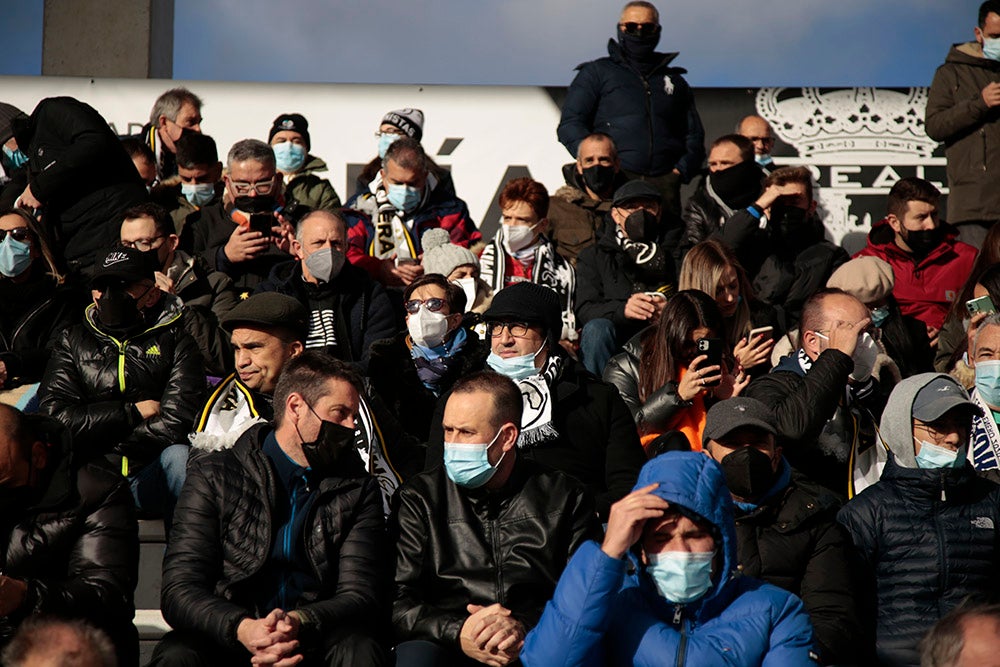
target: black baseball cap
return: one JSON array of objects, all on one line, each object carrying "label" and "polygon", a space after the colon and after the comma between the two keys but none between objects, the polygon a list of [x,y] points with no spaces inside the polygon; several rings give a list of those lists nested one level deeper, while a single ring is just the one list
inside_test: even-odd
[{"label": "black baseball cap", "polygon": [[612,204],[615,208],[633,200],[654,200],[658,202],[662,200],[662,193],[657,189],[645,181],[636,179],[628,181],[617,189],[613,196]]},{"label": "black baseball cap", "polygon": [[768,406],[759,400],[747,397],[736,397],[718,402],[710,408],[706,416],[706,420],[703,436],[703,443],[713,440],[717,441],[734,431],[740,428],[749,426],[761,429],[770,434],[776,434],[772,412]]},{"label": "black baseball cap", "polygon": [[155,281],[155,271],[159,268],[156,264],[154,255],[148,255],[134,248],[122,247],[116,247],[108,251],[100,253],[97,257],[91,283],[95,288],[99,288],[115,281],[119,281],[125,284],[130,284],[146,280]]}]

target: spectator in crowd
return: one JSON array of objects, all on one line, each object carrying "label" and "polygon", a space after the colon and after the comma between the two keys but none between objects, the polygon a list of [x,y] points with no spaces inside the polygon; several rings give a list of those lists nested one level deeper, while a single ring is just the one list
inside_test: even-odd
[{"label": "spectator in crowd", "polygon": [[[12,125],[13,120],[19,118],[27,118],[26,114],[15,106],[0,101],[0,209],[12,208],[20,191],[6,190],[4,186],[15,176],[15,172],[23,170],[28,161],[28,157],[25,152],[18,149],[16,141],[13,136],[14,132]],[[25,180],[22,175],[20,180]]]},{"label": "spectator in crowd", "polygon": [[648,180],[662,194],[664,209],[677,217],[681,212],[679,184],[689,182],[697,173],[704,158],[704,132],[691,89],[682,76],[687,70],[669,65],[678,54],[655,52],[661,33],[658,10],[651,3],[639,0],[626,3],[622,11],[617,27],[617,41],[609,40],[607,57],[580,65],[566,96],[557,133],[560,141],[572,155],[576,155],[581,141],[594,131],[605,131],[613,138],[619,153],[623,169],[629,178]]},{"label": "spectator in crowd", "polygon": [[286,363],[274,393],[275,426],[257,424],[245,432],[232,448],[200,456],[190,475],[177,509],[177,518],[164,561],[161,609],[174,630],[158,644],[151,665],[206,665],[269,664],[304,656],[308,664],[337,665],[386,665],[388,660],[372,635],[383,599],[380,579],[385,563],[382,506],[377,481],[362,474],[357,476],[344,453],[353,443],[362,380],[347,365],[320,352],[307,351]]},{"label": "spectator in crowd", "polygon": [[385,286],[406,286],[422,274],[420,238],[425,230],[438,227],[448,230],[452,243],[465,247],[480,240],[481,236],[469,214],[468,207],[432,173],[425,153],[418,141],[409,137],[402,137],[389,145],[382,163],[382,169],[370,183],[368,192],[354,197],[348,201],[345,213],[350,228],[348,258]]},{"label": "spectator in crowd", "polygon": [[1000,653],[1000,606],[994,604],[978,603],[963,603],[941,618],[921,641],[921,667],[979,667],[992,664]]},{"label": "spectator in crowd", "polygon": [[514,382],[496,373],[476,373],[456,382],[443,412],[444,450],[431,469],[406,481],[397,497],[397,509],[390,533],[396,546],[395,595],[392,617],[395,634],[397,667],[464,664],[506,665],[515,663],[525,634],[535,625],[567,561],[580,544],[600,534],[591,498],[571,478],[530,461],[518,445],[523,400]]},{"label": "spectator in crowd", "polygon": [[153,189],[151,195],[153,200],[168,210],[178,235],[182,234],[189,218],[193,217],[201,208],[210,206],[221,200],[224,192],[224,186],[222,174],[222,164],[219,160],[215,141],[209,135],[191,132],[183,135],[176,143],[177,176],[170,179]]},{"label": "spectator in crowd", "polygon": [[79,620],[69,621],[51,617],[39,617],[26,620],[20,627],[16,635],[0,655],[0,661],[9,667],[119,667],[114,645],[107,634],[90,624]]},{"label": "spectator in crowd", "polygon": [[421,240],[424,251],[421,263],[425,274],[439,274],[460,287],[465,295],[465,312],[482,314],[490,307],[494,293],[493,288],[482,279],[480,260],[470,249],[451,243],[448,233],[444,229],[437,228],[426,230]]},{"label": "spectator in crowd", "polygon": [[704,175],[697,188],[685,204],[682,216],[685,224],[685,229],[682,247],[688,249],[718,233],[725,222],[739,210],[751,204],[761,195],[765,173],[753,160],[753,145],[748,139],[737,134],[721,136],[711,145],[708,160],[709,173]]},{"label": "spectator in crowd", "polygon": [[924,324],[915,318],[902,315],[898,304],[893,295],[895,281],[892,266],[877,257],[865,256],[855,258],[843,264],[831,276],[827,283],[827,288],[840,289],[860,300],[869,310],[872,326],[877,330],[876,341],[879,353],[873,373],[881,382],[886,394],[900,378],[932,370],[933,354]]},{"label": "spectator in crowd", "polygon": [[807,167],[783,167],[772,172],[764,181],[764,191],[757,200],[728,219],[719,232],[720,239],[731,247],[746,270],[758,298],[778,309],[784,330],[797,325],[803,304],[808,297],[823,287],[834,270],[850,258],[842,248],[826,240],[823,224],[817,215],[811,174]]},{"label": "spectator in crowd", "polygon": [[[605,518],[611,504],[628,493],[645,459],[627,408],[614,388],[585,372],[580,365],[565,353],[558,340],[561,327],[558,299],[552,290],[533,283],[519,283],[498,292],[489,311],[485,312],[487,339],[492,349],[486,361],[491,369],[514,380],[521,390],[524,405],[518,444],[520,455],[576,478],[595,499],[598,513]],[[439,413],[433,419],[427,459],[430,467],[440,460],[442,438],[438,426],[443,405],[439,402]]]},{"label": "spectator in crowd", "polygon": [[[679,290],[699,290],[715,300],[724,324],[723,330],[717,332],[732,352],[735,362],[744,370],[755,376],[765,373],[771,368],[770,358],[774,345],[777,324],[773,308],[756,299],[745,273],[732,251],[717,239],[709,239],[694,246],[684,257],[679,280]],[[750,336],[753,328],[771,326],[771,332],[760,332]]]},{"label": "spectator in crowd", "polygon": [[185,88],[180,87],[166,91],[157,98],[150,112],[150,120],[142,129],[138,137],[148,145],[155,155],[157,169],[158,181],[163,181],[178,174],[176,158],[176,143],[186,133],[200,133],[202,101],[198,96]]},{"label": "spectator in crowd", "polygon": [[578,338],[574,309],[576,285],[576,278],[573,266],[557,253],[554,243],[547,238],[549,197],[542,184],[529,178],[510,180],[498,196],[502,215],[502,224],[493,241],[485,246],[480,257],[481,275],[495,292],[519,282],[529,281],[552,289],[559,297],[563,324],[559,339],[570,344]]},{"label": "spectator in crowd", "polygon": [[186,251],[202,257],[210,268],[229,275],[242,299],[267,278],[273,267],[289,259],[292,230],[277,217],[276,211],[279,206],[280,179],[276,171],[274,154],[270,146],[256,139],[243,139],[232,146],[227,158],[228,172],[224,177],[225,189],[222,201],[204,206],[193,216],[188,216],[180,246]]},{"label": "spectator in crowd", "polygon": [[814,635],[803,603],[793,594],[740,573],[732,504],[720,467],[705,455],[689,452],[667,452],[645,464],[634,491],[613,506],[603,543],[586,542],[572,558],[538,624],[526,639],[521,661],[528,667],[548,665],[718,664],[807,666],[816,664],[810,656]]},{"label": "spectator in crowd", "polygon": [[157,176],[155,156],[149,146],[142,142],[142,140],[136,137],[127,137],[122,140],[122,146],[131,159],[140,177],[149,191],[157,181]]},{"label": "spectator in crowd", "polygon": [[367,368],[371,344],[396,333],[395,320],[390,301],[383,288],[359,268],[346,261],[348,231],[343,218],[338,214],[323,210],[316,210],[301,218],[296,227],[291,247],[295,259],[276,266],[267,281],[258,287],[259,292],[274,291],[294,297],[305,305],[309,313],[309,329],[305,344],[306,349],[320,349],[363,370]]},{"label": "spectator in crowd", "polygon": [[576,161],[563,166],[564,183],[551,197],[549,211],[549,236],[560,254],[574,265],[580,252],[594,243],[606,215],[610,211],[614,192],[628,180],[621,170],[621,164],[614,141],[607,134],[596,132],[586,136],[579,142],[576,152]]},{"label": "spectator in crowd", "polygon": [[759,165],[766,175],[777,168],[770,154],[775,144],[775,139],[772,127],[766,119],[756,115],[750,115],[741,119],[737,126],[736,133],[752,141],[754,153],[754,161]]},{"label": "spectator in crowd", "polygon": [[974,417],[969,444],[969,457],[977,470],[991,470],[1000,468],[1000,429],[998,423],[1000,412],[1000,317],[995,312],[979,320],[969,343],[969,363],[974,371],[974,386],[970,398],[978,407],[981,413]]},{"label": "spectator in crowd", "polygon": [[880,434],[891,452],[880,480],[846,504],[837,516],[851,534],[857,562],[853,569],[862,576],[858,589],[870,595],[868,612],[862,617],[874,642],[877,663],[891,665],[917,665],[920,661],[917,643],[938,619],[968,596],[996,597],[997,529],[1000,519],[1000,486],[977,476],[967,457],[971,419],[979,410],[961,387],[948,376],[926,372],[904,380],[893,390],[881,420]]},{"label": "spectator in crowd", "polygon": [[1000,196],[994,186],[993,172],[1000,164],[1000,152],[995,146],[1000,137],[1000,116],[994,110],[1000,103],[1000,2],[988,0],[979,6],[977,25],[974,29],[975,41],[952,46],[943,65],[938,68],[933,79],[926,104],[925,127],[928,136],[936,141],[944,142],[949,190],[947,218],[951,224],[959,226],[959,239],[980,248],[987,230],[1000,220]]},{"label": "spectator in crowd", "polygon": [[[720,312],[711,298],[697,290],[680,291],[668,302],[658,323],[648,328],[628,342],[623,352],[612,358],[604,373],[605,380],[615,386],[631,412],[642,443],[651,457],[658,453],[652,449],[652,443],[669,432],[680,432],[690,450],[701,451],[706,412],[712,401],[730,398],[744,389],[750,377],[741,369],[731,368],[730,351],[723,339],[724,326]],[[713,341],[724,354],[720,356],[722,364],[709,362],[709,356],[699,349],[703,340]]]},{"label": "spectator in crowd", "polygon": [[155,268],[155,283],[161,292],[176,296],[183,307],[181,321],[184,329],[196,340],[208,373],[218,376],[225,375],[231,367],[231,352],[224,333],[219,326],[219,320],[238,303],[229,277],[219,271],[209,271],[202,259],[191,255],[178,248],[179,238],[165,209],[153,203],[141,204],[126,211],[120,230],[120,245],[145,253]]},{"label": "spectator in crowd", "polygon": [[0,212],[0,300],[4,307],[0,308],[0,391],[38,382],[41,378],[52,349],[61,333],[79,319],[78,305],[81,295],[66,282],[58,267],[51,241],[42,225],[22,209],[10,209]]},{"label": "spectator in crowd", "polygon": [[[967,305],[968,300],[988,295],[994,289],[997,296],[991,296],[995,304],[1000,303],[1000,280],[994,285],[986,286],[993,281],[983,277],[988,270],[996,264],[1000,264],[1000,225],[991,227],[985,238],[962,288],[951,305],[944,323],[939,334],[934,360],[935,371],[948,373],[952,371],[961,360],[966,351],[967,330],[970,316]],[[969,383],[963,382],[963,386],[969,387]]]},{"label": "spectator in crowd", "polygon": [[[10,642],[3,655],[3,665],[21,664],[12,661],[29,641],[24,636],[32,632],[31,618],[40,615],[57,615],[66,619],[84,619],[106,631],[113,641],[118,663],[123,667],[138,666],[138,636],[132,621],[134,615],[133,592],[136,584],[139,556],[137,526],[132,498],[121,477],[103,462],[86,463],[76,455],[69,432],[56,421],[36,415],[25,415],[10,406],[0,405],[0,477],[3,481],[3,538],[4,568],[0,578],[0,645]],[[58,634],[45,634],[46,644],[55,645]],[[21,626],[27,626],[12,641],[11,636]],[[23,663],[64,665],[65,663]]]},{"label": "spectator in crowd", "polygon": [[[389,146],[399,138],[407,137],[421,143],[423,135],[424,115],[420,109],[410,108],[391,110],[383,116],[375,135],[377,142],[377,155],[362,170],[356,180],[355,196],[362,196],[370,192],[370,185],[383,168],[383,161]],[[426,158],[429,172],[437,178],[441,192],[449,192],[454,196],[454,187],[449,170],[436,164],[429,154]]]},{"label": "spectator in crowd", "polygon": [[708,412],[704,436],[706,452],[721,466],[726,485],[733,497],[738,553],[743,575],[758,578],[793,593],[802,599],[814,629],[815,648],[820,664],[856,664],[860,634],[855,587],[848,560],[850,540],[835,518],[841,503],[832,493],[808,479],[789,465],[775,439],[776,431],[770,409],[760,401],[740,397],[716,403]]},{"label": "spectator in crowd", "polygon": [[774,410],[779,444],[792,467],[843,497],[849,497],[877,479],[884,459],[884,449],[878,446],[875,420],[881,415],[884,398],[872,373],[878,349],[871,333],[870,311],[859,301],[841,290],[826,289],[812,296],[804,305],[797,349],[779,362],[769,374],[753,380],[742,395],[762,401]]},{"label": "spectator in crowd", "polygon": [[913,316],[925,324],[932,347],[936,345],[938,336],[952,302],[972,270],[976,254],[975,248],[958,240],[953,230],[941,223],[938,217],[939,191],[929,182],[919,178],[907,177],[896,182],[890,190],[887,206],[888,215],[871,229],[866,246],[856,256],[877,256],[891,265],[895,276],[894,295],[903,314]]},{"label": "spectator in crowd", "polygon": [[284,184],[284,201],[288,203],[295,202],[313,209],[335,211],[341,207],[341,200],[328,179],[318,175],[327,171],[327,165],[322,159],[309,153],[311,146],[308,121],[300,114],[282,114],[275,119],[269,131],[268,142],[275,154],[276,166]]},{"label": "spectator in crowd", "polygon": [[580,338],[580,356],[585,369],[600,377],[607,362],[619,347],[646,326],[655,324],[666,303],[666,299],[675,289],[675,269],[668,239],[661,225],[661,207],[659,194],[650,184],[640,181],[630,181],[616,191],[610,215],[597,242],[582,252],[576,265],[577,277],[576,316],[583,327]]},{"label": "spectator in crowd", "polygon": [[164,516],[167,522],[184,480],[187,448],[184,442],[203,398],[204,368],[196,342],[182,328],[180,299],[157,288],[152,261],[136,249],[118,248],[106,253],[93,278],[93,302],[84,312],[84,322],[65,331],[54,348],[39,389],[40,411],[64,422],[73,436],[75,454],[83,461],[108,457],[128,480],[137,506],[143,512]]},{"label": "spectator in crowd", "polygon": [[404,288],[403,295],[407,330],[372,345],[368,376],[374,391],[397,417],[403,428],[420,442],[428,441],[432,420],[439,397],[449,392],[458,379],[485,368],[489,347],[463,325],[465,294],[460,286],[450,282],[441,274],[429,272]]},{"label": "spectator in crowd", "polygon": [[272,397],[282,370],[286,363],[303,351],[307,333],[308,314],[303,304],[293,297],[273,292],[263,292],[240,302],[221,319],[221,327],[231,336],[230,341],[235,354],[235,371],[216,386],[196,422],[190,438],[195,448],[213,450],[231,447],[242,433],[256,423],[272,421],[274,415]]},{"label": "spectator in crowd", "polygon": [[[147,192],[131,160],[105,119],[93,107],[69,97],[45,98],[37,105],[30,118],[16,117],[12,121],[14,155],[27,157],[25,171],[16,171],[0,199],[9,201],[8,191],[15,194],[16,206],[32,209],[43,216],[45,225],[59,239],[60,247],[56,253],[68,266],[70,273],[89,274],[96,255],[117,242],[118,222],[126,209],[147,199]],[[0,128],[0,136],[7,133]]]}]

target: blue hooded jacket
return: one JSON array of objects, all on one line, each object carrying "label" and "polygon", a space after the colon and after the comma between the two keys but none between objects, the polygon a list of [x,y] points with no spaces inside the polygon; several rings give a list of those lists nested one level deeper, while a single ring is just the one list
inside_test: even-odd
[{"label": "blue hooded jacket", "polygon": [[731,498],[720,467],[707,455],[690,452],[668,452],[645,464],[635,489],[658,482],[655,494],[714,525],[721,565],[713,575],[713,585],[702,598],[687,604],[674,604],[661,597],[634,553],[625,559],[612,559],[594,542],[587,542],[574,554],[537,626],[528,634],[521,656],[524,666],[656,665],[811,666],[812,627],[801,601],[793,594],[738,573],[736,536]]}]

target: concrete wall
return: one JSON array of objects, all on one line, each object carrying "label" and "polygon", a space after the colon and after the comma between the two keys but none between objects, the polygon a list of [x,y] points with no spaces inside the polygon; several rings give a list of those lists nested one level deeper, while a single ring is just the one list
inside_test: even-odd
[{"label": "concrete wall", "polygon": [[173,57],[173,26],[174,0],[45,0],[44,9],[42,75],[126,78],[171,78]]}]

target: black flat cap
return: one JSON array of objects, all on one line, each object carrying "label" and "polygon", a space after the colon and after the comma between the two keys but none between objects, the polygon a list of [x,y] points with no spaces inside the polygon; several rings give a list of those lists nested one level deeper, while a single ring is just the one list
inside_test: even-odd
[{"label": "black flat cap", "polygon": [[220,326],[230,334],[239,325],[257,325],[265,327],[283,327],[291,330],[304,342],[307,333],[308,315],[306,308],[301,302],[293,297],[275,292],[264,292],[251,296],[238,304],[220,320]]}]

